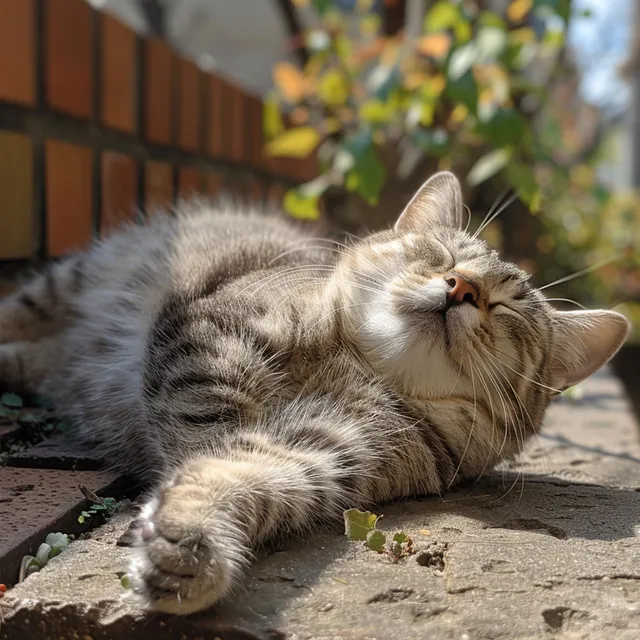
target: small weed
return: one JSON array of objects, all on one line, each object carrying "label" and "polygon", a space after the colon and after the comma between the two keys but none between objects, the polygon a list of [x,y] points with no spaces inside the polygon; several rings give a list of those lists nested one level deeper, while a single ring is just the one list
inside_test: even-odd
[{"label": "small weed", "polygon": [[102,498],[86,487],[81,484],[79,487],[84,496],[92,503],[88,510],[83,510],[78,517],[78,522],[82,524],[91,519],[100,516],[105,520],[109,518],[119,511],[122,507],[123,503],[118,501],[114,498],[110,497]]},{"label": "small weed", "polygon": [[394,533],[392,540],[387,543],[386,535],[376,527],[377,523],[382,516],[377,515],[370,512],[363,512],[357,509],[351,509],[343,512],[345,524],[345,534],[350,540],[359,541],[364,541],[366,546],[371,550],[381,554],[386,554],[392,562],[396,563],[410,555],[415,553],[412,539],[402,531]]}]

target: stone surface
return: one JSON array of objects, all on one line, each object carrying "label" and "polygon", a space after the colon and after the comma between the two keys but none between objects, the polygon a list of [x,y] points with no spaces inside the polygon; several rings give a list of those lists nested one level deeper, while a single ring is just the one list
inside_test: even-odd
[{"label": "stone surface", "polygon": [[0,583],[10,585],[16,582],[22,556],[35,553],[40,543],[44,541],[47,533],[59,531],[70,534],[79,533],[86,529],[77,522],[78,513],[88,504],[79,489],[80,484],[104,496],[117,495],[121,492],[120,481],[116,476],[108,473],[85,471],[80,472],[51,470],[25,469],[2,467],[0,471]]},{"label": "stone surface", "polygon": [[402,530],[410,534],[419,553],[395,563],[344,537],[338,528],[309,540],[295,540],[284,549],[264,554],[232,602],[186,620],[145,613],[119,582],[127,568],[131,551],[115,545],[132,516],[118,515],[87,540],[78,540],[40,572],[8,592],[0,602],[4,619],[1,635],[6,638],[200,638],[374,639],[378,640],[536,638],[637,640],[640,636],[640,445],[636,426],[618,382],[605,372],[587,382],[585,399],[579,403],[559,402],[551,410],[545,432],[530,445],[520,461],[446,495],[382,506],[375,511],[385,514],[379,525],[386,533]]},{"label": "stone surface", "polygon": [[13,453],[8,456],[7,465],[19,467],[57,469],[83,471],[100,469],[102,465],[97,456],[70,441],[65,435],[61,434],[45,440],[36,445],[25,450]]}]

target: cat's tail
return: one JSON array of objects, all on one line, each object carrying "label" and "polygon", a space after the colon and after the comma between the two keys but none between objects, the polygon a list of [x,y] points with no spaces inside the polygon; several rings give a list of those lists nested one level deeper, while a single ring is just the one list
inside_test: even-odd
[{"label": "cat's tail", "polygon": [[84,283],[83,264],[83,255],[76,255],[66,258],[62,261],[48,266],[45,270],[28,281],[21,287],[0,301],[0,345],[16,342],[33,342],[48,338],[60,331],[66,324],[70,311],[72,301],[82,289]]}]

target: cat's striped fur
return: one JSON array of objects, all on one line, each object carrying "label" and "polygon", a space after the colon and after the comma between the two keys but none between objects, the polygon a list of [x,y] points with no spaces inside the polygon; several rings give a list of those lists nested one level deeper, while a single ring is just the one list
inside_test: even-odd
[{"label": "cat's striped fur", "polygon": [[[556,312],[516,266],[502,262],[483,242],[461,231],[462,207],[459,185],[451,174],[439,174],[424,185],[391,231],[373,235],[346,248],[309,237],[280,218],[193,206],[174,216],[155,216],[144,226],[132,226],[55,265],[0,304],[0,380],[51,396],[76,425],[79,437],[94,444],[109,465],[142,475],[158,485],[140,520],[141,547],[134,562],[135,588],[160,610],[185,613],[205,608],[227,593],[241,577],[255,547],[274,535],[303,530],[316,519],[329,520],[347,507],[447,490],[459,477],[478,476],[502,459],[520,451],[526,438],[538,429],[552,394],[596,370],[617,350],[627,333],[627,321],[612,312]],[[449,307],[454,278],[470,284],[478,296]]]}]

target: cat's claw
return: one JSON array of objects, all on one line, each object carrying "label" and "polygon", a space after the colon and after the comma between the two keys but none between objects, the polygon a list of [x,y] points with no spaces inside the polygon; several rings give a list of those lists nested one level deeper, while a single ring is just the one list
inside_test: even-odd
[{"label": "cat's claw", "polygon": [[175,486],[163,491],[162,498],[148,503],[136,526],[138,538],[131,573],[133,591],[145,599],[149,608],[169,613],[186,615],[212,606],[229,588],[231,571],[228,563],[220,552],[219,547],[207,533],[198,519],[198,509],[184,513],[188,498],[180,486]]}]

